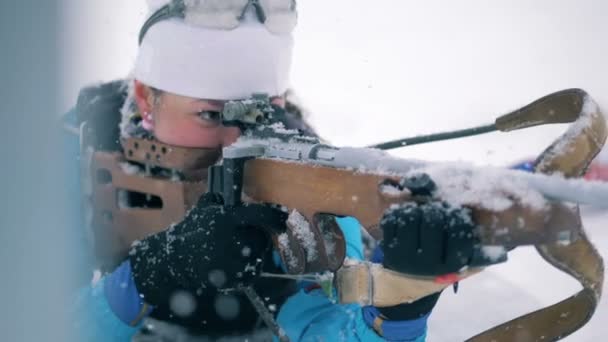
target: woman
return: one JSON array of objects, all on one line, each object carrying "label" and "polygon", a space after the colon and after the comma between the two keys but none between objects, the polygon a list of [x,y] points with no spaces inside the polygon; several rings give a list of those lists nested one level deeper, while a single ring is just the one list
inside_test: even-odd
[{"label": "woman", "polygon": [[[90,288],[82,289],[74,310],[82,318],[77,320],[89,340],[190,340],[233,338],[240,341],[248,338],[271,339],[268,328],[262,323],[259,314],[244,295],[234,289],[244,285],[255,289],[275,313],[282,332],[293,341],[324,340],[372,341],[394,340],[421,341],[425,339],[427,319],[440,294],[435,294],[416,301],[386,308],[380,308],[335,304],[314,284],[296,284],[290,280],[260,277],[261,272],[282,273],[282,266],[275,256],[268,238],[268,230],[281,231],[285,229],[286,214],[269,206],[255,204],[226,208],[218,196],[205,195],[182,221],[159,233],[146,237],[132,246],[128,259]],[[292,32],[296,20],[295,1],[184,1],[148,0],[152,14],[140,33],[140,49],[126,97],[114,96],[121,105],[120,133],[124,136],[145,135],[163,143],[181,147],[219,149],[235,142],[241,133],[240,128],[223,125],[220,114],[226,101],[250,98],[255,92],[270,95],[273,105],[285,107],[293,41]],[[472,224],[458,219],[465,211],[446,210],[442,205],[425,207],[416,205],[395,210],[384,222],[382,228],[395,238],[375,251],[375,261],[384,263],[386,268],[402,271],[424,268],[427,274],[457,272],[467,261],[445,264],[445,260],[466,259],[472,255],[474,240],[470,237],[448,247],[447,242],[429,241],[412,249],[412,258],[404,257],[403,250],[412,237],[404,228],[415,233],[420,229],[443,231],[446,227],[463,236],[471,236]],[[364,254],[358,223],[352,218],[337,219],[347,240],[347,257],[361,260]],[[116,124],[107,125],[107,107],[99,106],[99,96],[78,107],[92,106],[99,108],[89,120],[97,130],[116,130]],[[284,123],[289,126],[311,131],[295,116],[287,114]],[[155,319],[153,324],[143,324],[146,317]]]}]

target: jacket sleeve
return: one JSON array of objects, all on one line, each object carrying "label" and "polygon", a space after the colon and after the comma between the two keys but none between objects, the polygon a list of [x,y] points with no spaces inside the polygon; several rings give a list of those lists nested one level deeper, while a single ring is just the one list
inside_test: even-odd
[{"label": "jacket sleeve", "polygon": [[[302,342],[313,341],[330,341],[365,342],[386,341],[390,340],[382,337],[366,322],[363,316],[366,310],[357,304],[338,304],[331,301],[322,291],[317,289],[310,291],[302,289],[288,300],[282,307],[277,318],[279,324],[286,332],[292,341]],[[347,246],[347,258],[362,260],[364,256],[359,222],[353,218],[348,217],[336,219],[344,234]],[[426,319],[421,320],[396,322],[402,332],[403,339],[391,339],[391,341],[425,342],[426,334]]]},{"label": "jacket sleeve", "polygon": [[[368,342],[385,341],[390,341],[379,336],[363,319],[363,309],[357,304],[336,304],[330,301],[321,290],[315,290],[308,292],[301,290],[287,301],[282,307],[277,319],[279,323],[293,342],[323,341]],[[422,329],[422,333],[418,333],[418,327],[409,326],[408,322],[403,322],[403,328],[406,335],[414,333],[411,339],[389,340],[391,341],[424,342],[426,335],[426,326]],[[409,328],[417,328],[415,331]]]},{"label": "jacket sleeve", "polygon": [[100,342],[123,342],[130,341],[134,334],[139,330],[140,326],[130,326],[122,321],[114,312],[110,306],[110,304],[104,293],[105,282],[108,280],[103,278],[94,285],[82,288],[79,290],[71,307],[72,326],[77,330],[81,341]]}]

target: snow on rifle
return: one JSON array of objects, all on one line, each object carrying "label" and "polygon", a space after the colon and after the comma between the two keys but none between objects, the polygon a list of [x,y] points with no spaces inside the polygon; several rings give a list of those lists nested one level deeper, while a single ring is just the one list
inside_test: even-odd
[{"label": "snow on rifle", "polygon": [[[228,204],[235,204],[243,199],[277,204],[298,212],[308,221],[316,241],[318,260],[307,262],[303,246],[307,241],[299,241],[295,233],[275,244],[284,258],[286,247],[296,262],[286,262],[287,272],[297,274],[338,270],[337,287],[341,301],[374,304],[379,299],[371,283],[395,282],[391,287],[403,290],[388,296],[390,305],[391,296],[402,297],[406,282],[416,280],[405,275],[391,274],[379,267],[374,270],[368,266],[344,263],[344,241],[340,231],[327,226],[322,219],[324,214],[355,216],[374,238],[381,239],[379,223],[387,209],[408,201],[443,200],[455,206],[471,207],[483,248],[479,266],[491,264],[505,255],[502,246],[514,247],[532,243],[548,263],[575,278],[584,287],[579,293],[558,303],[499,325],[473,337],[468,341],[507,340],[522,340],[519,331],[526,331],[525,341],[558,340],[581,328],[591,318],[600,298],[603,279],[603,263],[597,252],[584,233],[576,204],[604,205],[608,199],[608,189],[606,184],[567,179],[580,176],[603,145],[607,137],[606,119],[591,98],[581,89],[566,89],[546,96],[524,107],[497,118],[494,124],[472,132],[483,133],[492,130],[508,131],[551,123],[572,123],[567,132],[544,151],[535,162],[535,171],[551,175],[532,174],[493,168],[478,168],[463,164],[433,163],[395,158],[378,150],[359,148],[339,148],[323,144],[316,138],[302,136],[295,131],[287,131],[273,121],[273,116],[280,116],[261,95],[246,103],[228,104],[228,120],[241,126],[246,133],[237,143],[223,150],[223,164],[210,168],[209,191],[222,192]],[[421,191],[429,181],[436,185],[435,192]],[[388,148],[403,146],[403,141],[391,142]],[[416,300],[425,294],[408,293]],[[433,281],[422,287],[429,290]]]},{"label": "snow on rifle", "polygon": [[[301,213],[314,229],[321,213],[356,217],[374,238],[380,239],[379,222],[388,208],[410,201],[442,200],[456,206],[471,206],[483,245],[513,246],[552,242],[569,243],[578,237],[580,229],[576,212],[562,202],[596,204],[608,201],[608,185],[569,180],[557,175],[548,176],[494,168],[479,168],[464,164],[434,163],[397,158],[375,149],[330,146],[313,137],[301,135],[298,131],[284,129],[279,119],[282,114],[279,108],[272,107],[264,95],[255,95],[252,100],[228,102],[223,114],[226,123],[240,125],[246,132],[236,143],[223,149],[223,165],[213,167],[210,172],[209,190],[222,193],[228,204],[240,203],[242,196],[257,201],[276,204]],[[495,124],[505,131],[528,127],[548,122],[555,123],[579,118],[560,142],[550,152],[556,155],[569,148],[568,139],[578,137],[589,124],[598,118],[599,111],[582,91],[574,89],[555,93],[497,119]],[[341,254],[333,255],[321,249],[320,254],[328,256],[317,265],[310,265],[309,270],[334,270],[341,266]],[[417,194],[410,184],[427,176],[437,187],[435,192],[423,195]],[[342,236],[339,232],[320,228],[314,235],[319,237],[319,247],[336,245],[335,236]]]},{"label": "snow on rifle", "polygon": [[608,183],[578,179],[567,179],[559,174],[552,175],[532,174],[526,172],[492,167],[475,167],[466,163],[434,163],[396,158],[382,151],[364,148],[339,148],[322,144],[314,139],[297,137],[286,142],[277,138],[259,139],[254,136],[242,138],[233,145],[224,149],[224,159],[251,157],[270,158],[283,161],[338,168],[363,173],[401,177],[409,177],[422,173],[428,173],[435,182],[440,184],[438,191],[443,199],[454,205],[462,205],[468,202],[474,202],[488,209],[500,210],[505,209],[504,205],[492,203],[499,202],[512,202],[501,194],[501,191],[510,192],[520,196],[522,202],[536,208],[542,207],[545,201],[537,195],[542,195],[546,198],[559,201],[599,206],[608,203]]}]

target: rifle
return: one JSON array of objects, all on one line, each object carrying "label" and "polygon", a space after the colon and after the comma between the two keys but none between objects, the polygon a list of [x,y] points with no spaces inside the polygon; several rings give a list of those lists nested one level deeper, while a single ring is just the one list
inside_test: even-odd
[{"label": "rifle", "polygon": [[[608,191],[605,184],[582,182],[573,178],[580,176],[604,144],[607,134],[606,121],[599,108],[587,93],[579,89],[568,89],[551,94],[496,119],[494,126],[505,132],[543,124],[571,122],[570,128],[538,157],[535,163],[536,175],[513,171],[400,159],[375,149],[334,147],[271,123],[274,111],[266,97],[260,95],[250,100],[228,103],[223,113],[225,120],[241,125],[246,133],[235,144],[223,150],[223,163],[206,169],[218,159],[219,150],[186,149],[164,144],[152,139],[131,137],[120,140],[122,151],[92,151],[97,139],[86,123],[81,126],[83,171],[94,180],[86,200],[91,202],[92,213],[90,218],[98,257],[109,268],[124,258],[132,241],[164,229],[174,222],[180,221],[205,190],[222,193],[227,205],[235,205],[244,200],[280,205],[291,212],[287,233],[272,237],[290,275],[306,275],[318,272],[336,273],[335,279],[328,277],[326,283],[334,284],[340,301],[387,306],[415,300],[449,286],[450,282],[438,282],[434,279],[404,275],[384,269],[379,265],[344,262],[345,242],[333,216],[354,216],[377,241],[382,238],[379,224],[385,212],[393,206],[412,201],[441,200],[471,208],[481,242],[474,265],[460,274],[459,278],[475,275],[485,265],[504,260],[507,249],[523,245],[535,245],[540,254],[552,265],[574,277],[582,284],[583,290],[564,301],[493,328],[471,339],[475,341],[498,340],[557,340],[579,329],[590,319],[600,298],[603,280],[603,265],[600,256],[585,235],[576,203],[606,204]],[[136,207],[120,205],[120,194],[132,195],[145,204]],[[430,180],[438,186],[433,194],[421,191]],[[280,331],[270,314],[261,314],[268,325]],[[260,302],[251,291],[245,291],[254,304]]]},{"label": "rifle", "polygon": [[[577,204],[608,203],[608,185],[598,182],[590,183],[564,178],[580,176],[603,145],[607,135],[606,120],[593,100],[582,89],[568,89],[544,97],[518,110],[498,118],[494,126],[504,132],[543,124],[573,122],[569,130],[542,153],[536,161],[536,174],[529,174],[513,170],[504,170],[399,159],[378,150],[363,148],[340,148],[321,143],[317,138],[303,136],[276,125],[259,127],[273,112],[267,101],[260,97],[245,104],[239,102],[227,103],[223,119],[249,127],[237,142],[223,150],[223,163],[209,168],[209,191],[222,193],[227,205],[238,205],[242,199],[279,205],[297,215],[287,233],[273,238],[290,274],[301,274],[328,271],[338,273],[337,286],[341,301],[386,306],[417,299],[442,289],[445,285],[432,285],[433,281],[394,273],[377,266],[344,264],[344,239],[340,230],[326,216],[353,216],[376,239],[381,239],[380,222],[388,208],[410,201],[422,202],[439,199],[457,206],[466,206],[472,209],[482,247],[473,266],[487,265],[503,257],[505,250],[521,245],[534,245],[548,262],[575,277],[585,287],[580,293],[562,302],[484,332],[470,340],[522,340],[521,329],[526,329],[526,340],[546,339],[557,340],[575,331],[589,320],[600,298],[603,269],[601,259],[584,234]],[[395,292],[395,287],[383,283],[407,285],[413,290],[409,295]],[[435,195],[418,192],[431,181],[438,185]],[[465,277],[480,271],[473,268],[460,276]],[[372,290],[371,278],[377,293],[364,293]],[[566,307],[571,315],[559,315]]]}]

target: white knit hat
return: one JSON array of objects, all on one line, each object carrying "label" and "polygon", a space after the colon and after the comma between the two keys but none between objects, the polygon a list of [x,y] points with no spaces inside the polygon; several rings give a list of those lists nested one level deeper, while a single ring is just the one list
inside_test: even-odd
[{"label": "white knit hat", "polygon": [[[235,29],[226,29],[207,28],[188,23],[180,18],[173,18],[160,21],[151,26],[145,34],[139,50],[134,69],[134,77],[145,84],[155,88],[180,95],[203,99],[230,100],[249,98],[253,93],[265,93],[271,96],[282,95],[287,89],[292,56],[293,38],[291,33],[273,33],[255,18],[254,11],[248,14]],[[147,0],[152,14],[171,0]]]}]

